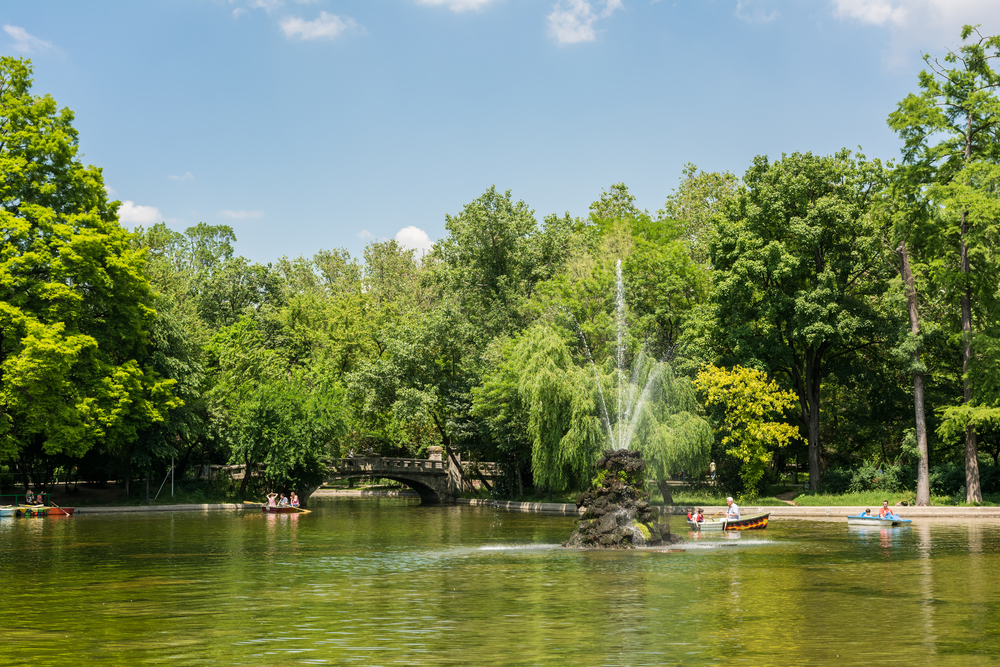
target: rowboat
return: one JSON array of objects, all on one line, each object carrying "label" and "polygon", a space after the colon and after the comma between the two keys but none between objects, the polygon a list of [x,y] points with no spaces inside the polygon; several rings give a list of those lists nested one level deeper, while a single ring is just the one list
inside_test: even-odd
[{"label": "rowboat", "polygon": [[17,509],[15,506],[2,506],[0,509],[0,517],[10,516],[14,516]]},{"label": "rowboat", "polygon": [[907,526],[913,522],[909,519],[903,519],[897,515],[888,515],[884,518],[876,515],[868,515],[861,514],[857,515],[848,515],[848,526],[855,526],[884,527]]},{"label": "rowboat", "polygon": [[47,515],[50,516],[68,515],[72,515],[76,508],[70,507],[65,507],[49,506]]},{"label": "rowboat", "polygon": [[263,512],[268,513],[303,513],[308,511],[302,508],[289,506],[272,506],[262,505],[261,508]]},{"label": "rowboat", "polygon": [[46,506],[39,506],[32,505],[28,506],[18,506],[15,510],[15,516],[24,516],[41,517],[46,516],[50,508]]},{"label": "rowboat", "polygon": [[739,520],[730,520],[725,518],[715,519],[706,519],[701,522],[687,521],[692,530],[707,531],[728,531],[761,530],[766,528],[768,523],[770,513],[763,513],[760,514],[742,516]]}]

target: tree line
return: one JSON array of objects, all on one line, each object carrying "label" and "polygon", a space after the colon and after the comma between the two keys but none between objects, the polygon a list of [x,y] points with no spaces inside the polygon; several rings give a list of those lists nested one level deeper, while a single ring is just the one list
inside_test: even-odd
[{"label": "tree line", "polygon": [[[504,473],[493,492],[506,497],[587,487],[597,457],[622,419],[659,482],[679,473],[700,475],[714,459],[727,484],[752,496],[766,475],[779,475],[793,460],[808,468],[810,489],[819,490],[829,470],[908,463],[919,504],[929,502],[932,465],[962,465],[966,501],[982,501],[981,467],[1000,458],[1000,258],[997,231],[1000,220],[1000,77],[994,69],[1000,41],[967,25],[960,46],[939,59],[929,56],[916,88],[887,117],[903,148],[898,165],[849,151],[756,157],[742,177],[686,166],[679,184],[656,213],[639,209],[624,183],[613,184],[594,201],[587,217],[537,216],[526,203],[493,186],[446,220],[447,235],[422,257],[392,241],[370,242],[359,258],[340,248],[261,265],[236,254],[233,228],[201,223],[179,233],[162,223],[129,231],[120,225],[99,168],[81,163],[72,112],[31,91],[31,63],[25,59],[0,58],[0,228],[0,465],[29,484],[45,486],[59,469],[74,469],[83,479],[132,481],[177,461],[179,473],[210,463],[242,464],[260,473],[247,484],[307,490],[322,481],[327,460],[354,450],[393,456],[423,456],[431,446],[443,446],[446,455],[499,463]],[[646,391],[634,415],[623,411],[622,366],[629,368],[625,393]],[[618,261],[624,282],[624,309],[615,300]]]}]

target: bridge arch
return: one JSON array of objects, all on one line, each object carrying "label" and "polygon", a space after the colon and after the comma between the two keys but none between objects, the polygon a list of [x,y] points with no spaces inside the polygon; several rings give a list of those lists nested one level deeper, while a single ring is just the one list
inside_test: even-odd
[{"label": "bridge arch", "polygon": [[437,504],[453,502],[457,494],[455,484],[448,466],[442,460],[365,457],[340,459],[331,462],[328,472],[327,480],[367,477],[376,477],[400,482],[416,491],[424,504]]}]

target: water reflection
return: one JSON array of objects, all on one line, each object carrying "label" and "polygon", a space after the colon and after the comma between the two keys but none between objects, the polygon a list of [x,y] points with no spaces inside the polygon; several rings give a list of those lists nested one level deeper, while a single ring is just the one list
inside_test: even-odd
[{"label": "water reflection", "polygon": [[989,583],[1000,553],[1000,521],[917,521],[910,528],[858,531],[841,522],[780,521],[757,533],[688,534],[682,518],[671,527],[690,539],[679,548],[623,553],[561,549],[558,545],[572,531],[572,518],[500,513],[493,508],[418,507],[411,500],[365,500],[316,502],[311,514],[230,513],[75,517],[63,521],[0,519],[0,567],[18,573],[17,584],[0,586],[0,618],[6,631],[0,661],[37,667],[71,662],[209,664],[483,664],[637,665],[737,663],[771,665],[818,663],[971,664],[1000,654],[1000,596]]}]

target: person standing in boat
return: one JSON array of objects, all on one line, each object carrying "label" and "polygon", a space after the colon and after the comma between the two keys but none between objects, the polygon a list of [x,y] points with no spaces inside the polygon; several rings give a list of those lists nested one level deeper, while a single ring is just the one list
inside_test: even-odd
[{"label": "person standing in boat", "polygon": [[726,520],[740,520],[740,509],[734,501],[733,497],[727,497],[726,501],[728,508],[726,514]]}]

